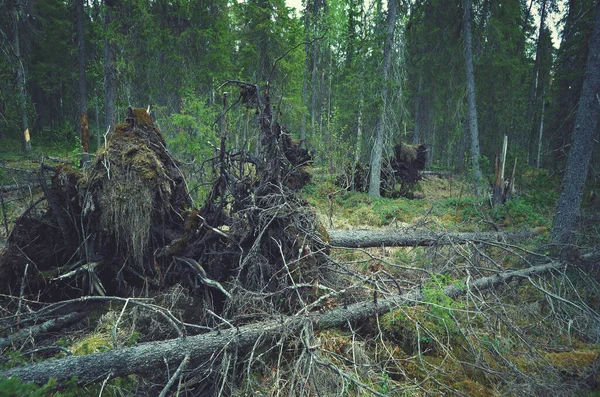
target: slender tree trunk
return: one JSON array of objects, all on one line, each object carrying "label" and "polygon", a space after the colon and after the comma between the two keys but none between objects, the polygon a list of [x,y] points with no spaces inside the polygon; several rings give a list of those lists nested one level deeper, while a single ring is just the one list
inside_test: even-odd
[{"label": "slender tree trunk", "polygon": [[[355,190],[356,182],[356,178],[357,176],[361,177],[363,175],[357,175],[357,169],[360,159],[362,149],[363,131],[363,115],[362,113],[364,101],[363,97],[361,92],[358,108],[357,115],[357,134],[355,150],[354,157],[354,161],[352,169],[351,182],[351,190]],[[360,186],[364,186],[361,180]]]},{"label": "slender tree trunk", "polygon": [[18,92],[19,108],[21,116],[22,138],[22,150],[27,153],[31,151],[31,145],[28,116],[27,111],[27,99],[26,86],[27,74],[25,68],[25,64],[21,54],[20,33],[21,16],[24,12],[24,6],[21,0],[16,3],[14,26],[14,51],[16,60],[17,74],[17,88]]},{"label": "slender tree trunk", "polygon": [[534,66],[532,73],[532,78],[529,91],[529,105],[527,109],[527,119],[530,131],[527,143],[528,145],[528,163],[533,165],[535,141],[537,129],[536,122],[536,118],[538,98],[538,88],[540,77],[540,70],[542,47],[542,37],[544,30],[547,7],[546,8],[547,0],[543,0],[541,13]]},{"label": "slender tree trunk", "polygon": [[419,79],[417,97],[415,107],[415,116],[414,127],[413,142],[411,142],[415,145],[420,143],[420,108],[422,97],[422,72],[419,72]]},{"label": "slender tree trunk", "polygon": [[305,43],[305,66],[303,83],[302,94],[302,104],[307,108],[302,111],[301,133],[302,147],[306,149],[306,142],[307,136],[306,132],[307,128],[307,112],[309,105],[308,101],[309,95],[309,80],[312,74],[311,65],[311,49],[315,44],[308,44],[311,40],[311,16],[310,12],[309,1],[306,2],[304,19],[305,18],[304,28],[305,38],[306,45]]},{"label": "slender tree trunk", "polygon": [[104,25],[106,36],[104,42],[104,65],[105,79],[104,83],[105,99],[105,124],[107,129],[114,129],[116,122],[115,97],[116,97],[116,57],[114,48],[109,37],[109,29],[112,18],[112,4],[105,1]]},{"label": "slender tree trunk", "polygon": [[[313,136],[319,130],[320,134],[322,103],[322,79],[320,78],[321,72],[318,67],[320,59],[322,54],[320,50],[321,40],[318,46],[316,41],[311,47],[310,73],[311,79],[311,106],[310,110],[311,122],[311,127]],[[320,15],[325,6],[325,0],[308,0],[306,5],[312,19],[308,20],[310,30],[313,34],[313,38],[317,37],[321,31],[321,20]],[[308,6],[310,2],[311,7]]]},{"label": "slender tree trunk", "polygon": [[551,236],[554,243],[570,243],[580,209],[584,188],[593,146],[593,140],[596,130],[600,113],[600,48],[600,2],[596,2],[594,26],[591,39],[589,43],[589,49],[585,75],[576,116],[572,140],[555,216],[553,222]]},{"label": "slender tree trunk", "polygon": [[85,59],[85,47],[84,24],[84,5],[83,0],[75,0],[78,49],[79,88],[78,86],[79,100],[80,138],[82,149],[82,164],[89,163],[89,133],[87,113],[87,99],[86,82]]},{"label": "slender tree trunk", "polygon": [[536,164],[536,168],[540,169],[541,155],[542,144],[543,132],[544,125],[545,107],[545,89],[542,94],[542,106],[540,122],[539,131],[538,144],[537,153]]},{"label": "slender tree trunk", "polygon": [[464,14],[465,53],[466,74],[467,88],[468,116],[468,122],[471,139],[471,146],[472,162],[475,194],[480,194],[482,175],[479,165],[480,150],[478,132],[475,90],[475,82],[473,62],[472,45],[471,5],[469,0],[463,0]]},{"label": "slender tree trunk", "polygon": [[392,49],[394,38],[397,10],[397,0],[388,0],[388,10],[386,22],[386,35],[383,55],[382,72],[382,88],[381,95],[383,102],[380,112],[377,118],[375,132],[375,140],[371,155],[370,168],[369,197],[380,197],[382,159],[385,130],[385,117],[388,95],[388,81],[391,64]]},{"label": "slender tree trunk", "polygon": [[467,138],[469,134],[469,127],[468,122],[465,118],[462,121],[463,127],[463,131],[459,143],[457,156],[456,173],[460,174],[464,173],[465,169],[464,158],[465,152],[466,150]]}]

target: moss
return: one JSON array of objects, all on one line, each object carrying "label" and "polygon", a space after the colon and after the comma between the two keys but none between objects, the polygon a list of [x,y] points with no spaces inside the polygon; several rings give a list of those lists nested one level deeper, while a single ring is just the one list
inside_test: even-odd
[{"label": "moss", "polygon": [[547,353],[545,357],[554,367],[569,374],[578,375],[580,376],[587,372],[597,361],[599,357],[598,351],[587,350],[585,351],[559,352],[557,353]]},{"label": "moss", "polygon": [[474,397],[483,397],[494,396],[493,391],[485,387],[477,382],[470,379],[466,379],[456,383],[452,385],[453,387],[469,396]]},{"label": "moss", "polygon": [[134,111],[135,123],[139,126],[153,126],[153,121],[151,117],[146,111],[145,109],[141,108],[135,108]]},{"label": "moss", "polygon": [[519,286],[518,291],[518,301],[524,303],[530,303],[537,302],[546,298],[544,296],[537,288],[529,284]]},{"label": "moss", "polygon": [[200,218],[198,217],[199,213],[197,209],[193,209],[190,211],[186,211],[183,215],[183,216],[185,220],[185,230],[189,232],[195,230],[200,226],[199,223]]},{"label": "moss", "polygon": [[112,342],[108,336],[108,334],[94,333],[87,336],[81,340],[75,343],[71,348],[73,355],[84,355],[102,352],[106,351],[111,349]]}]

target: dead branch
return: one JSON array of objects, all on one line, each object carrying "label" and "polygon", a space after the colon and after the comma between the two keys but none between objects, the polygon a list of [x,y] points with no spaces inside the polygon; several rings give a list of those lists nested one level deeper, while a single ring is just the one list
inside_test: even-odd
[{"label": "dead branch", "polygon": [[[51,378],[56,378],[59,384],[64,384],[74,376],[80,384],[102,381],[107,378],[114,378],[134,374],[142,374],[164,369],[168,366],[182,363],[188,355],[197,359],[211,356],[217,351],[233,351],[252,348],[257,340],[266,341],[297,334],[308,324],[320,329],[339,327],[383,314],[401,306],[408,306],[423,302],[423,293],[416,289],[401,295],[393,296],[383,299],[364,301],[343,307],[338,307],[323,313],[311,313],[307,315],[287,316],[281,318],[204,334],[162,341],[142,343],[129,348],[116,349],[108,352],[81,356],[72,356],[21,367],[0,371],[0,378],[17,377],[23,381],[44,384]],[[564,267],[562,262],[550,262],[545,264],[512,271],[507,271],[475,280],[464,287],[451,286],[444,288],[444,293],[453,299],[470,292],[476,292],[502,285],[516,278],[529,279],[534,276]]]},{"label": "dead branch", "polygon": [[521,240],[530,238],[539,233],[535,230],[526,230],[515,232],[475,232],[471,233],[463,232],[410,231],[396,230],[328,230],[330,238],[330,243],[331,247],[359,248],[389,246],[430,246],[460,244],[471,242],[476,243],[489,243],[500,242],[508,240]]}]

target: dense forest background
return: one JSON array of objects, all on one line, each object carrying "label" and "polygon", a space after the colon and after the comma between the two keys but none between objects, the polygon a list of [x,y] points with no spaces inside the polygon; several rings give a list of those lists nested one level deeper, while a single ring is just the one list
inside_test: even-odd
[{"label": "dense forest background", "polygon": [[[295,138],[303,138],[318,162],[333,169],[350,161],[370,162],[373,156],[390,155],[395,142],[422,143],[429,145],[429,166],[463,170],[481,167],[484,173],[491,173],[495,156],[501,151],[503,136],[508,135],[508,165],[543,167],[554,175],[564,168],[583,79],[594,15],[594,0],[477,0],[472,2],[472,56],[480,149],[479,164],[472,163],[464,48],[464,1],[403,1],[309,0],[299,12],[287,6],[283,0],[234,2],[223,0],[192,1],[86,0],[2,0],[0,10],[2,53],[0,57],[0,138],[18,148],[18,141],[27,150],[22,133],[28,129],[34,149],[41,140],[80,150],[81,126],[88,123],[92,153],[115,122],[124,118],[127,105],[149,107],[174,152],[188,160],[211,157],[218,134],[215,121],[222,108],[223,82],[234,79],[268,86],[280,118]],[[238,106],[229,113],[230,145],[251,150],[256,146],[257,126],[256,117]],[[595,140],[591,171],[596,181],[600,159]],[[230,94],[229,103],[237,101],[237,93]]]}]

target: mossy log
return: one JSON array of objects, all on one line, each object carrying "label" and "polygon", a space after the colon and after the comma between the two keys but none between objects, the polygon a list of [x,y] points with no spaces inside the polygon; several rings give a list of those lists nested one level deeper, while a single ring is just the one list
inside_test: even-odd
[{"label": "mossy log", "polygon": [[[309,324],[318,329],[325,329],[344,326],[386,313],[398,307],[413,305],[424,300],[421,290],[414,290],[403,294],[375,301],[364,301],[343,307],[338,307],[322,313],[313,312],[307,315],[291,316],[283,316],[275,320],[271,320],[204,334],[162,341],[142,343],[131,347],[114,350],[108,352],[81,356],[70,356],[59,359],[49,360],[31,365],[0,371],[0,378],[18,377],[25,382],[45,384],[53,377],[59,385],[63,385],[74,376],[79,384],[86,384],[134,374],[147,374],[174,368],[188,355],[196,362],[214,357],[215,352],[226,350],[239,352],[254,346],[259,339],[265,343],[284,336],[291,338]],[[507,271],[475,280],[463,288],[452,285],[445,288],[443,292],[454,300],[469,291],[481,291],[499,286],[517,278],[527,278],[564,267],[564,263],[550,262],[545,264],[517,270]]]},{"label": "mossy log", "polygon": [[330,245],[334,247],[357,248],[379,247],[384,246],[394,247],[409,246],[432,246],[441,245],[462,244],[470,242],[477,243],[498,243],[508,241],[522,240],[530,238],[539,233],[535,230],[530,229],[514,232],[447,232],[425,231],[407,231],[390,229],[392,230],[328,230],[330,238]]}]

